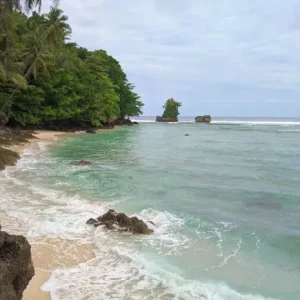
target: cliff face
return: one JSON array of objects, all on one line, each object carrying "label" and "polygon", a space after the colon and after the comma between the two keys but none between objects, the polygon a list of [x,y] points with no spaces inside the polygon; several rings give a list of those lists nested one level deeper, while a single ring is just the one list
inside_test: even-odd
[{"label": "cliff face", "polygon": [[[22,298],[23,292],[34,275],[34,268],[31,257],[31,248],[28,242],[25,237],[21,236],[16,236],[7,234],[6,232],[0,231],[0,299],[11,300],[21,300]],[[1,225],[0,228],[1,231]]]}]

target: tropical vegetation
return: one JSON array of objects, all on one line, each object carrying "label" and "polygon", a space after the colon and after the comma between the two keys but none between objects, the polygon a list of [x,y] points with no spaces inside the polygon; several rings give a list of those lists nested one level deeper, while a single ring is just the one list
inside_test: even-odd
[{"label": "tropical vegetation", "polygon": [[[117,60],[103,50],[90,51],[70,41],[72,30],[68,22],[68,18],[57,6],[55,0],[48,14],[32,11],[35,7],[39,8],[42,0],[25,0],[23,9],[19,0],[0,0],[0,125],[6,124],[22,126],[27,125],[38,125],[68,122],[75,124],[88,124],[96,126],[116,120],[141,114],[142,103],[138,94],[134,92],[134,85],[129,82],[125,73]],[[31,11],[30,16],[27,12]]]},{"label": "tropical vegetation", "polygon": [[171,118],[177,118],[179,114],[179,109],[182,105],[181,103],[172,98],[169,98],[165,103],[163,107],[164,108],[164,112],[162,116],[162,117],[166,119]]}]

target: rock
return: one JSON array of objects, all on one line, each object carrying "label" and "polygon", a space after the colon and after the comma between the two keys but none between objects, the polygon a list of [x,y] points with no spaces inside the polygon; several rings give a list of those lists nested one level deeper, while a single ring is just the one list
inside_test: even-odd
[{"label": "rock", "polygon": [[98,132],[94,129],[89,129],[85,131],[87,132],[86,133],[92,134],[96,134]]},{"label": "rock", "polygon": [[185,134],[184,136],[189,136],[189,134]]},{"label": "rock", "polygon": [[149,223],[155,226],[155,223],[152,221],[146,221]]},{"label": "rock", "polygon": [[31,247],[26,238],[22,236],[18,236],[10,235],[5,232],[1,231],[0,234],[0,299],[11,300],[21,300],[22,298],[23,292],[34,275],[34,268],[31,257]]},{"label": "rock", "polygon": [[178,122],[178,118],[177,117],[175,118],[165,118],[160,116],[156,116],[156,122]]},{"label": "rock", "polygon": [[112,230],[116,228],[115,226],[121,227],[121,231],[127,231],[136,234],[149,234],[153,233],[153,230],[148,227],[146,223],[142,220],[141,220],[136,217],[128,217],[126,214],[122,213],[118,213],[111,209],[108,212],[101,216],[97,218],[97,224],[94,223],[93,219],[89,219],[87,223],[91,224],[95,226],[105,225],[107,229]]},{"label": "rock", "polygon": [[13,151],[6,149],[0,147],[0,170],[4,170],[6,166],[14,166],[20,158],[20,155],[17,153]]},{"label": "rock", "polygon": [[78,166],[86,166],[91,165],[91,162],[82,160],[80,161],[75,161],[71,163],[71,165]]},{"label": "rock", "polygon": [[212,119],[210,115],[205,115],[203,116],[198,116],[195,118],[195,122],[198,122],[209,123],[213,120]]},{"label": "rock", "polygon": [[134,121],[133,124],[137,125],[141,125],[136,121]]},{"label": "rock", "polygon": [[89,225],[94,225],[94,227],[97,223],[98,225],[98,221],[95,219],[91,218],[85,223]]},{"label": "rock", "polygon": [[131,126],[128,124],[130,124],[133,122],[129,119],[118,118],[110,122],[110,124],[117,125],[127,125]]},{"label": "rock", "polygon": [[115,222],[111,220],[107,220],[103,222],[98,223],[100,224],[95,226],[105,225],[107,229],[112,230],[116,229],[115,225],[114,227]]}]

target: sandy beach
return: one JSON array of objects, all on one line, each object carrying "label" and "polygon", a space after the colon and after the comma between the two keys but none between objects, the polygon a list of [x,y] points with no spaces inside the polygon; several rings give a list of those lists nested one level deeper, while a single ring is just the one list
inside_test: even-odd
[{"label": "sandy beach", "polygon": [[[52,271],[58,268],[66,268],[86,261],[94,257],[93,246],[91,245],[83,245],[70,240],[52,239],[44,238],[36,240],[29,239],[30,244],[31,244],[32,258],[35,269],[35,275],[24,292],[23,296],[23,300],[31,300],[36,299],[43,300],[47,300],[51,299],[50,294],[46,292],[41,291],[41,287],[50,277]],[[61,132],[41,130],[34,133],[35,138],[23,145],[14,145],[7,148],[17,152],[21,155],[27,147],[33,147],[40,141],[52,141],[74,134],[69,132]],[[3,229],[12,234],[20,234],[18,231],[18,220],[14,220],[3,211],[1,213],[1,221]],[[22,234],[26,237],[25,233]]]}]

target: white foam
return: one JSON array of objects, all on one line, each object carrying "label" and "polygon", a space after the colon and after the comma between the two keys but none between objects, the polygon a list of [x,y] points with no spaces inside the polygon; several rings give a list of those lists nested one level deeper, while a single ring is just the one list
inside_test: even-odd
[{"label": "white foam", "polygon": [[289,126],[300,126],[300,122],[293,121],[254,121],[240,120],[236,120],[232,121],[228,120],[224,121],[220,120],[214,120],[210,123],[212,124],[229,125],[241,125],[258,126],[266,125]]},{"label": "white foam", "polygon": [[131,119],[132,122],[145,123],[155,123],[156,121],[152,119],[145,120],[135,119]]},{"label": "white foam", "polygon": [[[27,182],[15,177],[14,173],[19,168],[8,168],[1,179],[1,188],[4,190],[0,208],[9,211],[12,216],[23,221],[23,229],[27,229],[27,235],[32,239],[43,236],[74,240],[84,243],[94,242],[97,247],[96,258],[68,269],[54,271],[49,281],[43,285],[43,289],[50,292],[52,299],[57,300],[65,299],[74,300],[87,298],[93,300],[104,299],[149,299],[172,299],[241,300],[256,300],[264,298],[258,296],[242,295],[224,285],[184,279],[175,273],[169,271],[160,264],[151,260],[151,255],[180,255],[183,250],[190,246],[191,241],[186,235],[182,234],[182,229],[185,223],[184,219],[170,213],[157,211],[153,209],[144,210],[136,215],[146,221],[151,220],[155,225],[148,224],[155,230],[153,235],[141,237],[111,232],[108,234],[104,228],[99,227],[95,230],[85,225],[86,220],[91,217],[96,217],[107,211],[107,205],[103,204],[99,205],[90,203],[77,194],[71,194],[58,190],[46,188]],[[21,160],[20,167],[30,168],[35,162],[33,158],[38,152],[31,151],[27,153]],[[220,230],[212,233],[219,239],[221,249],[222,243],[222,231],[231,230],[232,227],[230,223],[219,224]],[[38,151],[43,151],[47,145],[43,144]],[[224,262],[232,258],[228,256],[224,256]],[[239,251],[237,247],[235,256]]]},{"label": "white foam", "polygon": [[[226,125],[236,125],[257,126],[272,126],[270,125],[279,126],[300,126],[300,121],[262,121],[242,120],[212,120],[211,124]],[[137,119],[132,119],[131,121],[135,122],[144,123],[154,123],[157,122],[153,119],[141,119],[143,120]],[[193,120],[179,120],[179,122],[167,122],[168,124],[189,123],[195,123],[195,121]]]},{"label": "white foam", "polygon": [[173,272],[169,272],[145,258],[138,253],[133,251],[127,251],[124,245],[112,248],[108,239],[104,239],[97,258],[69,269],[57,270],[52,273],[50,280],[42,286],[42,290],[50,292],[52,299],[57,300],[65,299],[74,300],[87,298],[92,300],[101,299],[129,299],[142,300],[165,299],[190,300],[194,299],[217,300],[267,300],[261,296],[249,295],[244,295],[237,292],[225,285],[211,282],[211,283],[185,279]]},{"label": "white foam", "polygon": [[284,130],[277,130],[277,132],[286,133],[300,133],[300,129],[288,129]]}]

